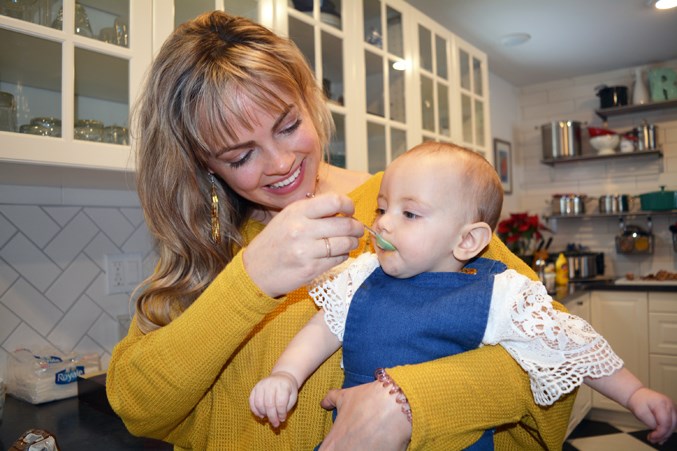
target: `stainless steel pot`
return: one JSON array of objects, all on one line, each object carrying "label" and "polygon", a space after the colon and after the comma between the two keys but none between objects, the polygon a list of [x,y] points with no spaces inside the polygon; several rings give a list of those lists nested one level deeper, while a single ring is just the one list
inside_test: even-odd
[{"label": "stainless steel pot", "polygon": [[588,197],[584,194],[555,194],[552,198],[551,206],[553,215],[581,215],[585,213],[585,204]]},{"label": "stainless steel pot", "polygon": [[657,127],[656,125],[644,123],[643,125],[635,129],[638,137],[638,150],[652,150],[657,149],[657,142],[656,138],[657,132]]},{"label": "stainless steel pot", "polygon": [[563,158],[581,155],[582,151],[581,140],[581,123],[576,121],[555,121],[541,126],[543,155],[543,159]]},{"label": "stainless steel pot", "polygon": [[586,252],[579,252],[567,255],[567,262],[570,280],[585,279],[593,278],[604,273],[604,253]]},{"label": "stainless steel pot", "polygon": [[632,198],[630,195],[624,194],[610,194],[606,195],[599,196],[599,204],[598,208],[600,213],[613,213],[628,212],[630,211]]}]

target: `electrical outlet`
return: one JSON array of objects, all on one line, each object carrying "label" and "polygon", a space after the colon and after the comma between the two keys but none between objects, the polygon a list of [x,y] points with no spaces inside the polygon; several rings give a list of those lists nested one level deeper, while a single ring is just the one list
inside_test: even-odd
[{"label": "electrical outlet", "polygon": [[107,293],[111,294],[131,292],[142,280],[142,263],[141,254],[134,253],[132,254],[106,254],[105,256],[107,287]]}]

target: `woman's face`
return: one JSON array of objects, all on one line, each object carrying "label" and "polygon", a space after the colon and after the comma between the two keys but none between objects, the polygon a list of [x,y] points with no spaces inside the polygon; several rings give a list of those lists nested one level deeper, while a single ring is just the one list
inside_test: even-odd
[{"label": "woman's face", "polygon": [[252,131],[241,125],[234,127],[236,138],[233,142],[219,143],[210,143],[212,154],[208,161],[208,168],[219,176],[231,189],[244,198],[259,205],[273,215],[294,201],[305,198],[307,193],[315,192],[316,179],[322,157],[322,151],[318,134],[310,117],[302,104],[295,103],[288,97],[282,96],[288,107],[280,113],[262,109],[249,100],[243,101],[245,110],[252,113]]}]

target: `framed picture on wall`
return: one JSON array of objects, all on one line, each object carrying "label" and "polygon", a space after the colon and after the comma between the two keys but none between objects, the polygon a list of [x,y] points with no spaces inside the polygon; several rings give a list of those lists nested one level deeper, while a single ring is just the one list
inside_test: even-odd
[{"label": "framed picture on wall", "polygon": [[495,138],[494,141],[494,164],[506,194],[510,194],[512,191],[512,163],[511,146],[510,142]]}]

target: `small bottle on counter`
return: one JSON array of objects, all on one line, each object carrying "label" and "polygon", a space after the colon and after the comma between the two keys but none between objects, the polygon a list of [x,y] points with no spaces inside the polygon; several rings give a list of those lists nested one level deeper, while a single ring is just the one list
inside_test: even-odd
[{"label": "small bottle on counter", "polygon": [[560,286],[564,286],[568,284],[568,266],[567,259],[563,253],[560,253],[557,258],[555,264],[555,279],[556,285]]}]

